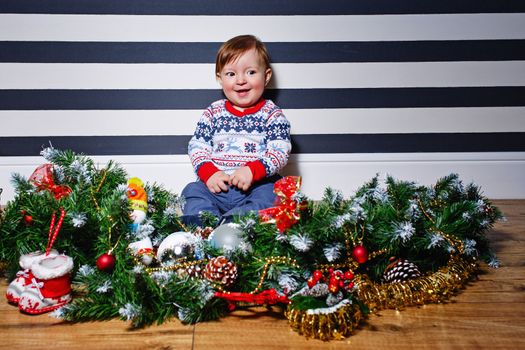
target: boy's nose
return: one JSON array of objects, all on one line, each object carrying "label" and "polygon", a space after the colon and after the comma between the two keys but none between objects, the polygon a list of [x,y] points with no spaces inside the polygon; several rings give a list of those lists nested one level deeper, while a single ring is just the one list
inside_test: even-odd
[{"label": "boy's nose", "polygon": [[247,82],[245,78],[246,77],[241,76],[237,76],[236,84],[237,83],[239,85],[243,85]]}]

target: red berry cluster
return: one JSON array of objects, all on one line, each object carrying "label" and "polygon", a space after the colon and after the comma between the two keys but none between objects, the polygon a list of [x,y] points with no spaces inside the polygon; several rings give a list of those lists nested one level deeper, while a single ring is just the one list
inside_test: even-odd
[{"label": "red berry cluster", "polygon": [[307,284],[309,288],[313,288],[317,283],[322,282],[327,282],[328,286],[328,290],[332,293],[337,293],[341,289],[351,290],[354,286],[353,277],[354,279],[354,274],[349,270],[343,273],[341,270],[335,270],[331,268],[327,277],[326,278],[320,270],[314,271],[311,277],[307,280]]}]

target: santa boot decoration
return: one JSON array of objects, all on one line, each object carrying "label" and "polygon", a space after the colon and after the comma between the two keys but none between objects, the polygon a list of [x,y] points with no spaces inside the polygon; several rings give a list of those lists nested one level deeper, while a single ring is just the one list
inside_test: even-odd
[{"label": "santa boot decoration", "polygon": [[[40,251],[36,251],[28,254],[21,255],[19,261],[19,265],[23,269],[16,273],[16,278],[11,282],[7,288],[6,295],[7,300],[12,303],[18,304],[21,295],[27,286],[31,284],[33,276],[31,269],[32,264],[36,261],[42,259],[46,257],[45,253]],[[59,254],[54,249],[50,251],[49,256],[55,256]]]},{"label": "santa boot decoration", "polygon": [[73,267],[73,261],[71,257],[64,255],[59,255],[55,256],[50,256],[34,262],[31,268],[33,275],[32,284],[26,287],[21,296],[18,304],[20,311],[30,314],[40,314],[54,310],[63,306],[71,300],[70,291],[71,293],[70,273]]}]

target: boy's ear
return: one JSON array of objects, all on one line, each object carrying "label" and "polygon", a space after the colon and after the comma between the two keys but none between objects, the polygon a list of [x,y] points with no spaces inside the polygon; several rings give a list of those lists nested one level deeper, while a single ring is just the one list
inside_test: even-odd
[{"label": "boy's ear", "polygon": [[216,75],[216,79],[218,83],[222,86],[222,80],[220,74],[221,73],[217,73]]},{"label": "boy's ear", "polygon": [[271,68],[267,68],[265,72],[265,86],[270,82],[272,75],[272,70]]}]

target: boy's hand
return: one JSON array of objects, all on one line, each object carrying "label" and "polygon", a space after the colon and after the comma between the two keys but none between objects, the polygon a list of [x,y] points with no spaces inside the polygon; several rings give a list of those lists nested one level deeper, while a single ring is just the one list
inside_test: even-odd
[{"label": "boy's hand", "polygon": [[244,167],[238,168],[230,177],[229,184],[234,186],[241,190],[246,191],[250,188],[253,179],[253,175],[249,167],[245,166]]},{"label": "boy's hand", "polygon": [[216,172],[207,180],[206,185],[209,190],[213,193],[227,192],[228,190],[230,176],[226,174],[226,173],[222,171],[217,171],[219,172]]}]

